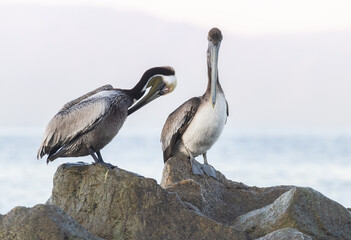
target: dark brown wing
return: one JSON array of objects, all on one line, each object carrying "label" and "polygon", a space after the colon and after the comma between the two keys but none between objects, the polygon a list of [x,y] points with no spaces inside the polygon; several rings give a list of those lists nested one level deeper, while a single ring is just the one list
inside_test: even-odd
[{"label": "dark brown wing", "polygon": [[161,134],[161,138],[163,154],[164,162],[165,162],[172,156],[174,147],[177,142],[185,131],[191,122],[199,106],[201,101],[200,97],[195,97],[190,99],[184,103],[173,112],[170,114],[165,123]]},{"label": "dark brown wing", "polygon": [[110,103],[107,98],[102,98],[92,101],[88,101],[87,98],[102,91],[112,89],[112,85],[105,85],[80,97],[65,104],[57,114],[52,118],[47,126],[44,134],[43,141],[39,149],[37,156],[38,159],[42,157],[46,154],[51,154],[72,140],[78,135],[89,130],[97,123],[101,120],[110,107]]},{"label": "dark brown wing", "polygon": [[103,86],[98,88],[90,92],[89,92],[82,96],[67,103],[59,110],[61,111],[66,110],[73,106],[74,105],[91,96],[98,92],[106,90],[110,90],[114,88],[110,85],[105,85]]}]

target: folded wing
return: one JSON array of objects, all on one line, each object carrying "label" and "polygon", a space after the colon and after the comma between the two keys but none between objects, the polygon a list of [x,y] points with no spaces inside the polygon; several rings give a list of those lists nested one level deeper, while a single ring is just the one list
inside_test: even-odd
[{"label": "folded wing", "polygon": [[94,128],[97,123],[100,122],[109,110],[112,102],[109,100],[114,91],[108,91],[108,89],[112,89],[112,86],[106,85],[91,92],[64,105],[64,106],[53,118],[49,123],[44,134],[43,141],[39,149],[37,157],[38,159],[42,157],[46,154],[51,154],[70,142],[75,138]]},{"label": "folded wing", "polygon": [[171,113],[167,119],[162,131],[161,136],[162,147],[163,153],[164,162],[166,162],[171,156],[176,143],[181,137],[191,122],[199,106],[201,101],[199,97],[195,97],[190,99],[177,108],[174,112]]}]

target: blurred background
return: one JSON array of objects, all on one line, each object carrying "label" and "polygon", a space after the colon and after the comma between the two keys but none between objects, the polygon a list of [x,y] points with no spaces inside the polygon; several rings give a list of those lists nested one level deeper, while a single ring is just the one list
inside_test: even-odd
[{"label": "blurred background", "polygon": [[45,202],[51,195],[52,179],[57,167],[64,162],[92,161],[91,157],[60,159],[46,166],[45,160],[36,161],[36,155],[47,123],[65,103],[105,84],[111,84],[117,88],[132,88],[139,80],[144,71],[151,67],[169,65],[175,68],[178,79],[178,86],[172,94],[158,99],[130,116],[117,136],[102,152],[105,160],[120,167],[160,181],[163,167],[160,133],[167,117],[172,111],[189,98],[202,95],[207,87],[207,68],[206,64],[207,34],[212,27],[220,28],[224,37],[219,54],[219,78],[229,104],[230,115],[222,136],[208,153],[209,163],[232,180],[255,186],[294,185],[312,187],[346,207],[351,207],[351,35],[351,3],[346,0],[296,0],[280,1],[276,0],[192,1],[179,0],[175,2],[158,0],[140,1],[78,0],[62,1],[48,0],[12,1],[0,0],[0,192],[0,213],[4,214],[17,205],[28,206]]}]

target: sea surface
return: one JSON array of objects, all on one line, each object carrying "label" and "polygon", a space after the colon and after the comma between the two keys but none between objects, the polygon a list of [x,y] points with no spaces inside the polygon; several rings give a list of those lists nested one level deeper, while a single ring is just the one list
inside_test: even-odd
[{"label": "sea surface", "polygon": [[[351,207],[351,129],[325,130],[279,129],[225,129],[219,140],[208,153],[209,163],[224,174],[229,179],[251,186],[265,187],[279,185],[293,185],[313,188],[346,207]],[[59,165],[68,162],[74,162],[83,161],[88,163],[92,162],[92,157],[70,158],[58,159],[47,165],[45,159],[37,160],[36,154],[42,139],[43,129],[32,128],[12,129],[0,128],[0,214],[5,214],[16,206],[24,206],[31,207],[39,203],[45,203],[51,194],[54,173]],[[160,129],[134,129],[122,128],[117,137],[106,147],[101,152],[105,161],[124,169],[155,179],[160,183],[163,166],[161,146],[159,138]],[[202,163],[204,159],[200,156],[196,159]]]}]

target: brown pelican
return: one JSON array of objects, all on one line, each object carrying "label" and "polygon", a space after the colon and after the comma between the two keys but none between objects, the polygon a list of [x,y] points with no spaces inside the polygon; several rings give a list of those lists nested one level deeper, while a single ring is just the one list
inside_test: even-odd
[{"label": "brown pelican", "polygon": [[[164,95],[173,91],[176,86],[176,79],[174,70],[170,67],[156,67],[148,70],[144,73],[140,80],[134,88],[127,90],[114,88],[110,85],[105,85],[78,98],[65,104],[49,123],[44,134],[43,141],[39,149],[37,156],[38,159],[47,154],[47,163],[61,157],[75,157],[91,155],[96,163],[104,163],[100,151],[100,150],[108,144],[114,137],[122,126],[128,115],[160,96]],[[136,102],[144,95],[148,88],[150,88],[147,94],[140,101]]]},{"label": "brown pelican", "polygon": [[[162,131],[161,138],[164,161],[165,162],[171,157],[180,153],[189,157],[191,162],[192,170],[194,174],[203,175],[203,171],[209,176],[216,178],[216,173],[213,167],[208,164],[206,153],[218,139],[223,129],[227,119],[228,113],[228,105],[225,96],[218,79],[218,54],[222,38],[221,31],[217,28],[213,28],[209,31],[208,38],[207,63],[208,67],[208,84],[205,94],[200,97],[195,97],[190,99],[184,103],[173,112],[168,117]],[[193,157],[203,154],[204,165],[199,164]]]}]

